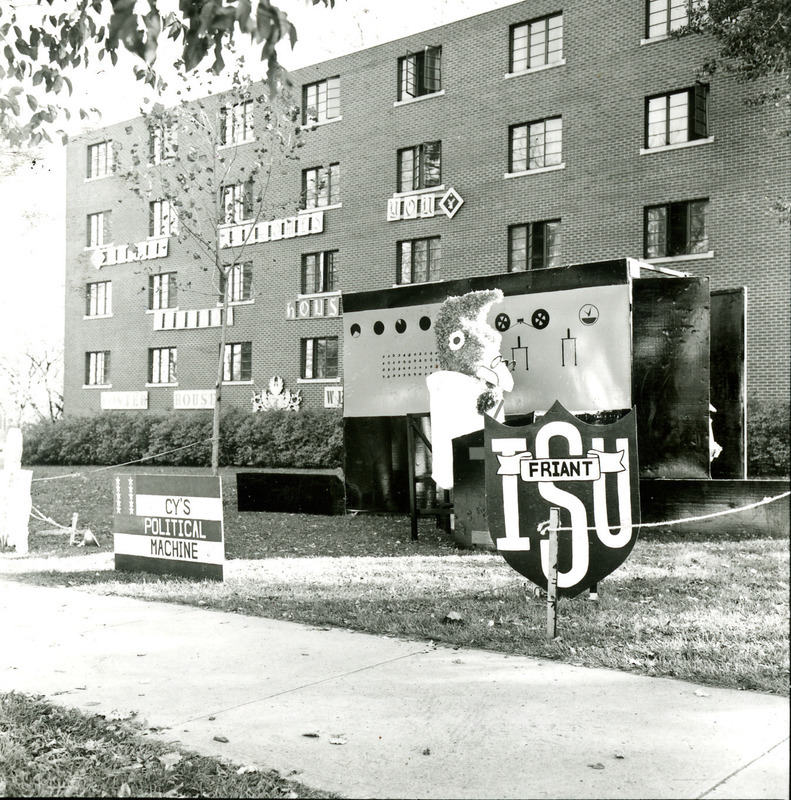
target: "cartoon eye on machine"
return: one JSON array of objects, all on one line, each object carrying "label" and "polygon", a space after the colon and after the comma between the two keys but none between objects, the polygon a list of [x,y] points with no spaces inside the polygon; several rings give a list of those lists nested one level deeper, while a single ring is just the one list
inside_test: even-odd
[{"label": "cartoon eye on machine", "polygon": [[503,332],[507,331],[510,327],[510,317],[505,313],[499,313],[495,319],[495,327],[497,331]]},{"label": "cartoon eye on machine", "polygon": [[544,309],[540,308],[533,312],[531,319],[531,323],[536,329],[541,330],[548,326],[550,319],[550,314]]},{"label": "cartoon eye on machine", "polygon": [[465,336],[464,332],[460,330],[456,330],[449,335],[448,340],[448,346],[453,351],[458,351],[465,344]]}]

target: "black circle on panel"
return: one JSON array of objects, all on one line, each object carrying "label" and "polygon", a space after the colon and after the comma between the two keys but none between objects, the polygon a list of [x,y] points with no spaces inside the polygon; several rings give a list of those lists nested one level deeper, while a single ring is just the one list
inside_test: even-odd
[{"label": "black circle on panel", "polygon": [[395,324],[395,328],[398,334],[403,334],[407,327],[406,321],[402,319],[398,319]]},{"label": "black circle on panel", "polygon": [[380,320],[374,323],[373,329],[376,335],[380,335],[384,332],[385,326]]},{"label": "black circle on panel", "polygon": [[355,323],[350,327],[350,333],[352,337],[359,337],[361,333],[361,328],[359,324]]},{"label": "black circle on panel", "polygon": [[549,313],[545,309],[539,308],[531,315],[531,323],[535,328],[540,330],[546,328],[549,323],[550,319]]},{"label": "black circle on panel", "polygon": [[427,331],[431,326],[431,321],[429,317],[423,316],[419,321],[419,325],[422,331]]},{"label": "black circle on panel", "polygon": [[507,331],[510,326],[510,319],[508,315],[504,313],[499,313],[495,319],[495,326],[498,331],[503,332]]}]

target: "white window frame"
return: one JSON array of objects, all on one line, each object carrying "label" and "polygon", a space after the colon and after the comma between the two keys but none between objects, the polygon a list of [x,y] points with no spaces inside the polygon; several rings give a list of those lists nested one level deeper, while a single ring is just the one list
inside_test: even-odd
[{"label": "white window frame", "polygon": [[[563,52],[563,12],[547,15],[510,26],[509,35],[509,74],[520,74],[564,63]],[[525,39],[524,58],[517,62],[516,57],[517,49],[515,45],[517,37]],[[561,46],[550,49],[552,43],[559,39]],[[560,36],[551,37],[550,32],[560,30]],[[539,56],[539,46],[541,51]]]},{"label": "white window frame", "polygon": [[114,170],[114,153],[112,147],[112,140],[104,140],[104,141],[91,144],[87,146],[87,161],[86,180],[95,180],[106,177],[112,174]]},{"label": "white window frame", "polygon": [[97,282],[91,282],[86,285],[86,308],[85,319],[102,318],[112,317],[112,281],[99,281]]},{"label": "white window frame", "polygon": [[172,346],[149,348],[149,366],[150,370],[146,387],[173,386],[178,385],[177,364],[177,346]]}]

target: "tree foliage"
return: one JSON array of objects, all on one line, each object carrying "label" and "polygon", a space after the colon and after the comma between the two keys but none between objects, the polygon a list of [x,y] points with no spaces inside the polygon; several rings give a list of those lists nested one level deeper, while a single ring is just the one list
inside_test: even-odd
[{"label": "tree foliage", "polygon": [[[267,65],[269,77],[275,76],[277,71],[276,47],[283,39],[296,42],[296,30],[283,11],[267,0],[178,0],[177,10],[167,12],[160,9],[173,4],[163,0],[36,0],[34,4],[18,2],[0,4],[0,98],[0,137],[15,146],[51,141],[50,131],[61,113],[68,119],[71,114],[58,97],[65,91],[70,95],[73,89],[71,74],[107,57],[115,67],[120,49],[131,53],[135,61],[133,69],[137,78],[160,90],[164,84],[157,70],[158,47],[163,37],[175,41],[181,54],[174,66],[186,72],[205,66],[216,75],[222,73],[226,66],[224,58],[237,35],[245,36],[261,48],[261,58]],[[334,0],[311,0],[313,5],[334,6]],[[55,96],[52,102],[40,102],[41,88],[45,97]],[[79,110],[84,119],[88,112]]]},{"label": "tree foliage", "polygon": [[682,35],[688,32],[712,35],[719,44],[719,54],[705,64],[704,69],[710,74],[718,70],[732,74],[742,81],[753,81],[763,78],[780,79],[788,89],[788,80],[791,73],[791,4],[786,0],[708,0],[708,2],[694,2],[690,4],[688,25],[678,32]]}]

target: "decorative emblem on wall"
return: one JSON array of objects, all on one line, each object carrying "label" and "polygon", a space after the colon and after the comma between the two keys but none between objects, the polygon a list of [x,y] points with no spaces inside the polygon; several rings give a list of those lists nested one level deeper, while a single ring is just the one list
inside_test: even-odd
[{"label": "decorative emblem on wall", "polygon": [[302,398],[300,390],[286,390],[282,377],[274,376],[270,380],[267,390],[253,391],[252,403],[254,412],[278,409],[299,410]]}]

